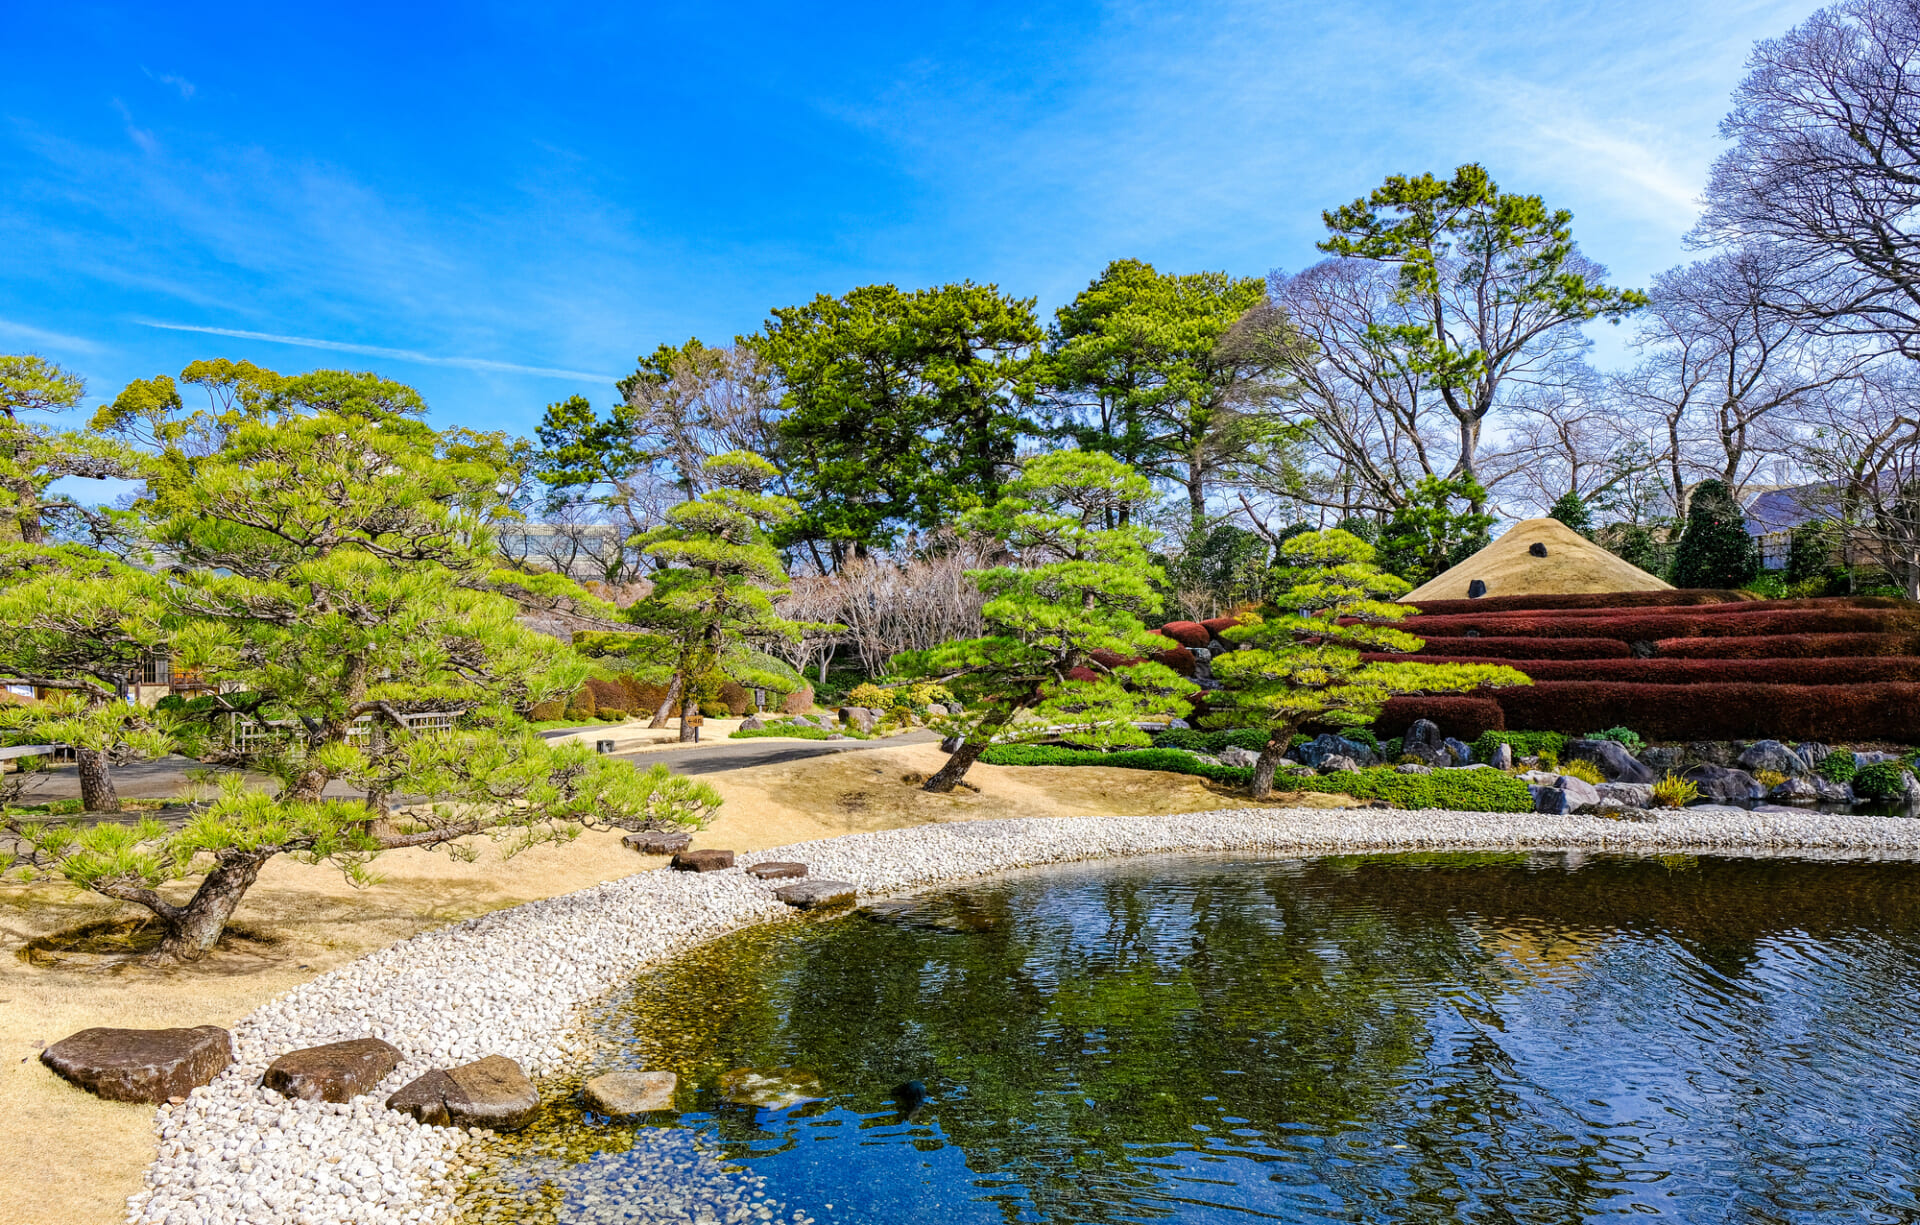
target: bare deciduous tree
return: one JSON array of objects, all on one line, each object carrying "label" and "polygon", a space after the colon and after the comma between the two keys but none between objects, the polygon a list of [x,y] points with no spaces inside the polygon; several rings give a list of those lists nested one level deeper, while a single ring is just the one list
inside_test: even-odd
[{"label": "bare deciduous tree", "polygon": [[802,669],[817,664],[823,678],[834,648],[843,644],[853,647],[866,674],[884,675],[893,656],[906,650],[927,650],[941,644],[980,636],[985,631],[980,611],[984,597],[965,572],[988,565],[986,544],[941,536],[928,549],[902,560],[885,557],[855,558],[830,574],[794,578],[792,591],[778,606],[783,616],[798,620],[842,625],[845,630],[837,636],[788,649],[787,661]]},{"label": "bare deciduous tree", "polygon": [[[1793,435],[1796,461],[1816,479],[1803,497],[1802,509],[1835,521],[1849,550],[1849,566],[1864,563],[1882,565],[1910,599],[1920,599],[1920,409],[1920,377],[1904,362],[1879,366],[1857,384],[1856,394],[1829,396],[1802,408]],[[1867,557],[1854,551],[1863,542]]]}]

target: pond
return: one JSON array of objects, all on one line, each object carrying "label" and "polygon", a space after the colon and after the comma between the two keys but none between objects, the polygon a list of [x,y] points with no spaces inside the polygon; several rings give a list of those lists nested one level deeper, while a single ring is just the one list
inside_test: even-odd
[{"label": "pond", "polygon": [[[594,1013],[598,1045],[581,1077],[548,1083],[543,1121],[495,1144],[493,1168],[467,1196],[476,1219],[527,1221],[699,1219],[698,1204],[634,1191],[662,1170],[694,1190],[724,1162],[747,1189],[713,1219],[794,1222],[1566,1222],[1649,1214],[1689,1222],[1920,1221],[1920,868],[1907,863],[1460,853],[1311,859],[1163,858],[1030,871],[939,889],[828,920],[781,923],[740,932],[641,976]],[[585,1075],[643,1067],[677,1072],[679,1112],[620,1122],[583,1112],[577,1089]],[[799,1100],[769,1108],[737,1103],[744,1068]]]}]

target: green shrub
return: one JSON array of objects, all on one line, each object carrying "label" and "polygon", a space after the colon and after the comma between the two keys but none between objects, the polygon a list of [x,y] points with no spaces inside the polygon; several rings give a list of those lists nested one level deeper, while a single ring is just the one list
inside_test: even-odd
[{"label": "green shrub", "polygon": [[1568,739],[1565,735],[1553,732],[1503,731],[1487,731],[1472,744],[1473,760],[1477,762],[1490,762],[1497,746],[1502,743],[1509,745],[1515,758],[1551,754],[1557,759]]},{"label": "green shrub", "polygon": [[1815,771],[1819,776],[1829,781],[1843,784],[1852,782],[1858,769],[1857,763],[1852,752],[1843,749],[1834,751],[1816,765]]},{"label": "green shrub", "polygon": [[565,718],[585,720],[595,718],[597,711],[596,698],[591,688],[583,686],[569,701],[565,714]]},{"label": "green shrub", "polygon": [[1644,742],[1638,733],[1626,727],[1618,726],[1591,733],[1586,738],[1592,740],[1610,740],[1620,744],[1630,752],[1637,753],[1644,747]]},{"label": "green shrub", "polygon": [[566,706],[564,701],[557,699],[552,699],[532,705],[527,714],[527,718],[534,722],[543,722],[558,721],[565,718]]},{"label": "green shrub", "polygon": [[[792,723],[777,723],[758,729],[733,731],[728,738],[797,738],[809,740],[827,740],[832,733],[816,725]],[[842,728],[839,733],[849,739],[868,739],[869,737],[852,728]]]},{"label": "green shrub", "polygon": [[1263,750],[1268,740],[1267,733],[1261,729],[1231,729],[1222,731],[1206,732],[1189,729],[1173,729],[1153,735],[1153,745],[1158,748],[1178,749],[1215,754],[1228,747],[1238,747],[1257,752]]},{"label": "green shrub", "polygon": [[1604,775],[1594,763],[1584,760],[1573,760],[1560,767],[1560,773],[1564,776],[1579,779],[1593,785],[1598,785],[1607,781]]},{"label": "green shrub", "polygon": [[[1429,775],[1401,774],[1387,767],[1316,775],[1288,774],[1275,781],[1278,788],[1386,800],[1400,808],[1435,808],[1468,811],[1525,812],[1533,810],[1531,791],[1523,781],[1500,772],[1482,769],[1437,771]],[[989,747],[979,760],[992,765],[1100,766],[1154,770],[1198,776],[1242,787],[1251,782],[1252,769],[1213,765],[1196,759],[1183,752],[1163,748],[1110,752],[1035,745],[1009,745]]]},{"label": "green shrub", "polygon": [[1681,808],[1700,798],[1699,789],[1693,781],[1682,779],[1670,772],[1652,785],[1652,802],[1655,807],[1670,808]]},{"label": "green shrub", "polygon": [[1394,737],[1384,741],[1380,741],[1378,751],[1383,760],[1392,761],[1398,760],[1402,754],[1404,747],[1403,737]]},{"label": "green shrub", "polygon": [[1868,799],[1891,800],[1904,794],[1903,770],[1898,762],[1880,762],[1860,769],[1855,773],[1852,783],[1856,795]]}]

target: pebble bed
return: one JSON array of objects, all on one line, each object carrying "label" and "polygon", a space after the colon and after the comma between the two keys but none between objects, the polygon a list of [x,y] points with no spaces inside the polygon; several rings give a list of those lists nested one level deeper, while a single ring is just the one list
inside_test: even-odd
[{"label": "pebble bed", "polygon": [[[128,1212],[135,1225],[230,1225],[236,1223],[432,1222],[451,1219],[463,1145],[482,1134],[422,1125],[383,1107],[386,1096],[429,1069],[503,1053],[536,1078],[561,1071],[586,1055],[578,1011],[652,963],[739,927],[789,914],[772,889],[741,871],[756,861],[799,860],[813,876],[854,882],[865,898],[1027,866],[1139,855],[1245,851],[1304,855],[1356,851],[1536,849],[1644,853],[1684,852],[1864,858],[1920,858],[1920,820],[1699,807],[1625,819],[1447,811],[1243,810],[1141,818],[1049,818],[951,823],[847,836],[741,855],[735,869],[711,873],[647,871],[581,891],[492,913],[410,939],[310,981],[257,1010],[233,1028],[235,1063],[212,1082],[158,1113],[159,1152]],[[383,1037],[403,1052],[403,1062],[375,1091],[343,1105],[289,1101],[259,1085],[267,1064],[289,1050],[363,1036]],[[663,1188],[672,1183],[674,1219],[721,1222],[767,1219],[757,1180],[666,1144],[655,1165]],[[643,1202],[647,1187],[626,1190]]]}]

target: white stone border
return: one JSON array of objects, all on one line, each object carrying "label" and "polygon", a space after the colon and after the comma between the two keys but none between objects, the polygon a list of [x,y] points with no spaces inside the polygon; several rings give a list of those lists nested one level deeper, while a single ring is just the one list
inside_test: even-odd
[{"label": "white stone border", "polygon": [[[1243,851],[1310,855],[1357,851],[1534,849],[1633,853],[1688,852],[1920,859],[1920,820],[1695,807],[1636,822],[1577,816],[1358,809],[1233,810],[1160,817],[1037,818],[940,824],[840,837],[741,855],[735,870],[704,874],[645,871],[578,892],[499,911],[411,938],[312,980],[255,1011],[233,1028],[235,1064],[181,1105],[159,1110],[160,1149],[142,1191],[129,1200],[129,1220],[140,1225],[227,1225],[239,1222],[423,1222],[447,1219],[455,1189],[445,1175],[465,1132],[423,1126],[384,1108],[384,1097],[421,1072],[499,1053],[514,1058],[534,1076],[557,1072],[584,1049],[579,1010],[654,962],[735,929],[787,913],[771,889],[739,870],[752,863],[783,859],[807,862],[812,876],[852,881],[866,897],[1036,865],[1143,855]],[[380,1036],[402,1050],[405,1060],[379,1088],[347,1105],[291,1102],[258,1086],[267,1063],[292,1049],[359,1036]]]}]

